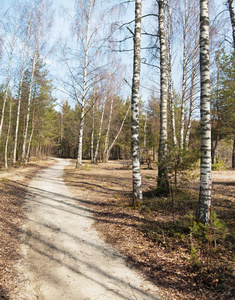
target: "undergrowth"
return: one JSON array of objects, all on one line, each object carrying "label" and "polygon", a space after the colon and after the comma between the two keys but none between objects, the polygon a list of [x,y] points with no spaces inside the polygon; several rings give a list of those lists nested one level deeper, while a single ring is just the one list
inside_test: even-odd
[{"label": "undergrowth", "polygon": [[165,198],[156,197],[155,191],[150,191],[144,194],[144,200],[140,211],[144,216],[146,220],[139,230],[149,239],[156,243],[170,252],[184,250],[188,255],[188,270],[194,278],[196,283],[217,290],[223,290],[231,286],[234,279],[233,272],[233,268],[234,258],[232,254],[234,250],[234,235],[233,228],[229,228],[225,220],[221,221],[215,212],[212,210],[210,223],[205,226],[201,223],[197,222],[193,214],[195,210],[198,198],[197,193],[193,191],[177,190],[175,196],[175,200],[174,207],[172,207],[172,201],[171,197]]}]

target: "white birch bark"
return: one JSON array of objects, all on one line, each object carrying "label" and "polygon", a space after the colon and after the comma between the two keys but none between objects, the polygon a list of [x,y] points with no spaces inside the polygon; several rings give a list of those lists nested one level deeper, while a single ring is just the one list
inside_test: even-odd
[{"label": "white birch bark", "polygon": [[132,165],[133,187],[133,205],[138,206],[142,201],[142,188],[141,177],[140,160],[139,137],[139,96],[140,76],[141,54],[141,15],[142,5],[141,0],[135,0],[135,21],[134,42],[133,75],[132,86],[131,109],[132,113],[131,118],[131,139],[132,161]]},{"label": "white birch bark", "polygon": [[208,4],[208,0],[200,0],[200,64],[201,86],[201,101],[200,105],[201,123],[201,154],[200,177],[200,191],[198,204],[197,208],[196,215],[197,220],[204,224],[208,223],[210,219],[211,199],[212,180],[211,179],[211,129],[210,106],[210,84],[209,61],[209,21]]},{"label": "white birch bark", "polygon": [[192,121],[193,108],[194,104],[195,83],[196,75],[197,64],[198,46],[198,38],[199,26],[199,22],[197,22],[197,27],[195,41],[194,49],[193,53],[192,72],[191,78],[190,97],[190,103],[189,112],[188,123],[186,131],[184,143],[187,150],[188,149],[189,139]]},{"label": "white birch bark", "polygon": [[110,130],[112,118],[113,106],[114,96],[112,96],[110,107],[110,110],[108,123],[105,139],[104,157],[104,161],[107,162],[109,157],[108,153],[109,137]]},{"label": "white birch bark", "polygon": [[92,111],[92,125],[91,140],[91,163],[94,163],[94,137],[95,121],[95,115],[94,106],[93,104]]},{"label": "white birch bark", "polygon": [[162,191],[168,193],[169,187],[166,162],[167,146],[167,66],[166,61],[167,63],[167,57],[165,35],[165,31],[164,24],[165,26],[164,15],[164,0],[158,0],[159,12],[159,23],[160,45],[160,132],[159,151],[158,160],[159,164],[158,169],[158,187],[159,191]]},{"label": "white birch bark", "polygon": [[26,42],[25,44],[23,58],[21,74],[19,89],[19,94],[17,110],[16,122],[15,135],[14,143],[13,158],[13,165],[17,164],[16,163],[17,146],[18,140],[19,124],[21,105],[22,89],[23,83],[23,79],[25,67],[26,58],[28,47],[30,32],[32,21],[31,16],[28,25]]},{"label": "white birch bark", "polygon": [[94,162],[97,162],[98,153],[99,149],[100,140],[102,132],[103,124],[104,114],[105,110],[105,106],[107,98],[108,97],[105,97],[102,109],[102,112],[100,124],[98,135],[97,143],[94,157]]},{"label": "white birch bark", "polygon": [[12,110],[12,98],[11,96],[10,104],[9,113],[9,117],[8,130],[6,139],[5,148],[5,164],[4,162],[5,168],[8,168],[8,147],[10,135],[11,126]]},{"label": "white birch bark", "polygon": [[88,64],[89,44],[90,25],[91,17],[92,0],[89,0],[89,8],[87,24],[86,35],[85,57],[84,66],[83,79],[82,94],[81,113],[80,124],[79,129],[78,148],[78,152],[76,164],[76,168],[77,168],[82,165],[82,153],[83,135],[84,127],[85,107],[86,100],[87,86],[87,80]]},{"label": "white birch bark", "polygon": [[234,0],[227,0],[228,2],[230,17],[232,27],[233,41],[233,45],[235,51],[235,18],[234,7],[234,3],[233,5]]},{"label": "white birch bark", "polygon": [[31,147],[31,144],[34,132],[35,126],[35,94],[34,92],[33,102],[33,106],[32,121],[32,126],[29,140],[28,145],[26,156],[25,162],[26,164],[29,160],[29,156]]},{"label": "white birch bark", "polygon": [[124,118],[118,132],[110,146],[107,151],[106,156],[106,161],[108,161],[110,154],[110,152],[119,136],[121,132],[126,119],[128,115],[129,111],[131,107],[131,104],[130,104],[127,110]]},{"label": "white birch bark", "polygon": [[11,68],[13,55],[15,44],[18,27],[18,12],[17,14],[16,23],[13,37],[11,45],[10,55],[8,68],[8,72],[6,84],[6,88],[4,96],[2,110],[1,114],[0,129],[0,138],[1,140],[3,124],[4,120],[5,108],[7,100],[9,89],[10,78],[11,72]]},{"label": "white birch bark", "polygon": [[144,141],[143,146],[145,150],[146,147],[146,135],[147,121],[148,116],[147,112],[147,108],[146,110],[145,120],[144,127]]},{"label": "white birch bark", "polygon": [[38,47],[40,36],[42,21],[44,10],[44,0],[42,0],[41,5],[41,9],[38,27],[36,35],[35,47],[34,52],[33,62],[32,69],[31,77],[30,82],[29,93],[27,107],[27,111],[25,128],[24,133],[22,151],[21,162],[24,163],[25,161],[26,150],[26,146],[28,130],[29,123],[30,109],[31,100],[33,85],[34,81],[35,69],[37,60],[38,48]]},{"label": "white birch bark", "polygon": [[186,70],[187,66],[186,57],[187,41],[188,21],[187,6],[188,2],[189,1],[185,0],[185,8],[184,27],[184,36],[183,41],[184,39],[183,54],[183,70],[182,89],[181,109],[180,129],[180,141],[179,148],[182,149],[183,149],[184,137],[185,117],[185,111],[186,91]]},{"label": "white birch bark", "polygon": [[170,108],[171,124],[172,136],[173,146],[176,146],[177,144],[176,132],[175,125],[175,113],[174,106],[173,89],[172,70],[172,59],[171,40],[171,22],[170,5],[169,0],[167,0],[167,32],[168,40],[167,38],[168,46],[168,89]]}]

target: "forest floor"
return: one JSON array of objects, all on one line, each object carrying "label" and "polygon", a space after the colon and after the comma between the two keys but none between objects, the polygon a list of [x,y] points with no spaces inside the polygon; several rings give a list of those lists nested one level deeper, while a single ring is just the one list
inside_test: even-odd
[{"label": "forest floor", "polygon": [[192,215],[195,211],[198,198],[199,184],[199,170],[187,173],[187,180],[182,180],[182,184],[175,196],[174,211],[172,210],[172,198],[160,198],[155,195],[157,168],[149,170],[146,165],[142,165],[142,183],[144,194],[143,204],[140,208],[134,209],[130,206],[132,186],[132,172],[127,163],[117,162],[101,163],[93,165],[87,162],[80,170],[74,169],[74,165],[67,167],[65,181],[68,186],[72,189],[74,194],[87,199],[87,206],[92,210],[96,217],[96,228],[101,232],[104,239],[115,247],[128,258],[129,262],[138,268],[162,290],[166,299],[229,299],[235,297],[234,274],[235,210],[235,171],[231,170],[221,171],[213,171],[213,183],[212,210],[216,211],[218,218],[214,217],[212,227],[201,229],[197,227]]},{"label": "forest floor", "polygon": [[[219,219],[226,222],[226,226],[215,218],[213,224],[210,228],[197,228],[190,213],[194,211],[198,194],[199,182],[194,172],[191,178],[188,174],[188,181],[175,196],[174,210],[172,206],[172,198],[159,198],[155,195],[156,181],[156,170],[148,170],[146,165],[142,165],[142,172],[144,195],[143,206],[134,210],[130,205],[132,185],[132,171],[124,164],[117,162],[102,163],[93,165],[85,162],[80,170],[74,169],[74,161],[71,165],[67,166],[64,179],[74,196],[86,200],[84,204],[95,216],[95,225],[106,242],[110,243],[128,258],[128,262],[133,266],[138,268],[162,290],[163,299],[231,299],[235,296],[234,281],[234,238],[235,220],[234,216],[235,192],[235,171],[213,171],[213,208],[217,213]],[[19,279],[17,271],[14,267],[19,258],[20,241],[19,237],[22,233],[22,227],[25,222],[25,214],[23,208],[26,186],[37,170],[53,162],[48,161],[38,164],[31,163],[27,166],[0,172],[0,299],[12,299],[8,297],[19,286]]]}]

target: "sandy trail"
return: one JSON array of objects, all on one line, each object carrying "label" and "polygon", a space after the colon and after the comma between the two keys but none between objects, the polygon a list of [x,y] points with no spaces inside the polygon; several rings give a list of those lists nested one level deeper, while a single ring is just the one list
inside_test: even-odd
[{"label": "sandy trail", "polygon": [[28,219],[23,229],[22,246],[22,259],[19,265],[19,270],[24,278],[16,299],[32,300],[36,299],[61,300],[110,299],[137,299],[141,300],[148,299],[160,299],[157,287],[146,280],[135,270],[128,267],[123,257],[116,251],[108,245],[104,243],[93,226],[93,216],[83,204],[84,199],[75,199],[63,182],[62,177],[64,168],[69,162],[59,158],[57,163],[39,172],[29,185],[25,206]]}]

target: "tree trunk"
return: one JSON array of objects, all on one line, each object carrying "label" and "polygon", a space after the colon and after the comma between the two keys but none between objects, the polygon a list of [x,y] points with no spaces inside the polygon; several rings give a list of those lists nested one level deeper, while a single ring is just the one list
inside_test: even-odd
[{"label": "tree trunk", "polygon": [[141,54],[141,13],[142,5],[141,0],[135,0],[135,21],[134,44],[133,72],[132,88],[131,107],[132,114],[131,119],[131,139],[132,161],[132,165],[133,187],[133,205],[137,206],[142,203],[142,186],[141,179],[140,160],[139,137],[139,96],[140,76]]},{"label": "tree trunk", "polygon": [[87,81],[88,63],[89,43],[90,22],[91,18],[91,11],[92,1],[90,0],[89,3],[89,10],[87,24],[86,35],[86,39],[85,58],[84,66],[83,77],[82,98],[81,115],[79,131],[78,146],[78,152],[76,164],[76,168],[77,168],[82,165],[82,150],[84,125],[85,109],[86,100],[87,86]]},{"label": "tree trunk", "polygon": [[171,122],[172,136],[173,146],[176,146],[177,144],[176,132],[175,127],[175,116],[174,105],[173,90],[172,71],[172,60],[171,41],[171,23],[170,19],[171,19],[170,9],[170,5],[169,0],[167,0],[167,21],[168,49],[168,90],[169,98],[170,110]]},{"label": "tree trunk", "polygon": [[106,133],[105,142],[104,157],[104,161],[107,162],[108,160],[108,149],[109,139],[109,135],[111,123],[112,118],[113,106],[114,96],[112,96],[110,107],[109,119]]},{"label": "tree trunk", "polygon": [[34,132],[35,126],[35,92],[34,94],[33,106],[32,121],[32,127],[30,136],[28,146],[26,157],[25,163],[27,163],[29,161],[29,157],[31,145],[32,140]]},{"label": "tree trunk", "polygon": [[0,124],[0,138],[1,140],[3,126],[5,110],[6,103],[8,95],[9,89],[10,78],[11,70],[11,66],[12,62],[13,54],[16,38],[17,31],[18,27],[18,14],[17,12],[17,17],[16,22],[14,34],[12,41],[10,53],[9,63],[8,68],[8,73],[7,77],[6,88],[3,101],[2,112]]},{"label": "tree trunk", "polygon": [[185,110],[186,92],[186,74],[187,62],[186,58],[187,40],[187,32],[188,28],[187,17],[187,0],[185,0],[185,5],[184,30],[184,38],[183,57],[183,71],[182,90],[181,111],[180,131],[180,150],[183,149],[184,143],[184,135],[185,117]]},{"label": "tree trunk", "polygon": [[95,115],[94,106],[93,104],[92,111],[92,125],[91,140],[91,163],[94,163],[94,137],[95,121]]},{"label": "tree trunk", "polygon": [[192,72],[191,78],[190,97],[190,103],[189,112],[188,123],[186,131],[184,144],[185,144],[186,149],[188,149],[189,139],[191,127],[193,110],[194,100],[195,85],[196,71],[197,66],[198,42],[198,38],[199,26],[199,22],[197,22],[197,27],[195,41],[194,49],[193,53]]},{"label": "tree trunk", "polygon": [[210,93],[209,52],[209,23],[208,4],[208,0],[200,0],[200,64],[201,86],[201,101],[200,105],[201,125],[201,154],[200,177],[200,191],[198,204],[196,213],[196,217],[198,221],[204,224],[208,223],[210,219],[211,199],[212,182],[211,177],[211,129],[210,106]]},{"label": "tree trunk", "polygon": [[232,169],[235,169],[235,137],[233,141],[233,146],[232,159]]},{"label": "tree trunk", "polygon": [[159,161],[158,170],[158,188],[159,192],[163,192],[168,193],[169,191],[169,185],[167,169],[166,163],[167,147],[167,67],[166,60],[167,62],[166,51],[165,33],[164,24],[165,24],[164,17],[164,0],[158,0],[159,10],[159,23],[160,45],[160,103],[160,135],[159,148],[158,163]]},{"label": "tree trunk", "polygon": [[146,113],[144,125],[144,140],[143,147],[145,151],[146,145],[146,135],[147,121],[148,116],[147,112],[147,108],[146,111]]},{"label": "tree trunk", "polygon": [[234,8],[233,1],[235,0],[227,0],[228,2],[229,10],[230,14],[230,18],[232,27],[233,40],[233,44],[234,50],[235,52],[235,17]]},{"label": "tree trunk", "polygon": [[26,145],[28,130],[29,122],[30,110],[31,98],[34,80],[35,70],[37,59],[38,51],[38,47],[41,29],[42,20],[44,8],[44,0],[43,0],[41,4],[41,13],[38,26],[36,37],[34,53],[32,69],[31,77],[30,82],[29,94],[28,98],[27,109],[26,121],[24,135],[23,139],[22,154],[21,160],[23,164],[25,161],[26,149]]},{"label": "tree trunk", "polygon": [[17,164],[16,163],[17,145],[18,140],[19,124],[20,115],[21,105],[22,89],[23,83],[23,79],[25,67],[26,56],[28,47],[30,32],[32,21],[31,16],[28,24],[27,37],[24,50],[22,67],[21,74],[19,90],[19,94],[18,103],[16,120],[15,137],[14,143],[13,158],[13,165]]},{"label": "tree trunk", "polygon": [[100,140],[102,132],[103,123],[105,108],[105,106],[107,98],[105,97],[102,110],[102,114],[101,118],[99,131],[98,136],[96,148],[94,158],[94,162],[97,162],[98,153],[99,149]]},{"label": "tree trunk", "polygon": [[8,168],[8,146],[10,135],[11,126],[12,110],[12,96],[10,102],[9,117],[8,130],[6,139],[5,148],[5,168]]},{"label": "tree trunk", "polygon": [[216,135],[216,139],[213,146],[213,141],[212,144],[212,164],[214,164],[216,163],[215,159],[215,155],[217,147],[219,143],[220,134],[221,120],[221,115],[219,103],[219,78],[220,72],[219,68],[219,64],[218,62],[217,77],[217,81],[216,102],[217,118]]}]

